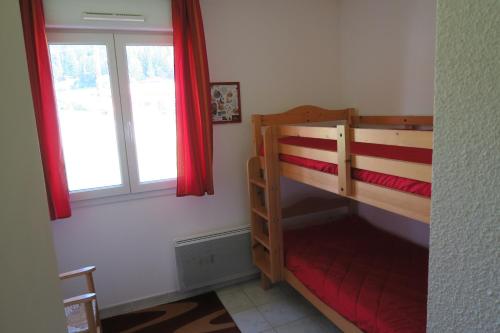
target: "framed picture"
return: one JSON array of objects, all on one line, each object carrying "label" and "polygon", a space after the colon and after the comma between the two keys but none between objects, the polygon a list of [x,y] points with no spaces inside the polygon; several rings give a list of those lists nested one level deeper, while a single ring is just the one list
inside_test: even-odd
[{"label": "framed picture", "polygon": [[234,123],[240,123],[242,118],[241,111],[240,90],[240,86],[239,82],[215,82],[211,84],[211,104],[212,120],[213,124]]}]

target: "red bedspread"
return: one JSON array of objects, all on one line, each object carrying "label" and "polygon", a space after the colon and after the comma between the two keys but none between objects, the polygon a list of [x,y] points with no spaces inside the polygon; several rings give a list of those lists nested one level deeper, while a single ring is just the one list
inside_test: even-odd
[{"label": "red bedspread", "polygon": [[425,332],[426,326],[427,277],[428,257],[428,250],[395,237],[379,230],[358,218],[352,218],[324,225],[289,231],[285,232],[285,263],[287,268],[309,289],[321,300],[365,332],[390,333],[410,333]]},{"label": "red bedspread", "polygon": [[[386,145],[361,143],[352,142],[351,147],[351,153],[354,154],[385,158],[418,163],[432,164],[432,150],[428,149],[403,147]],[[352,178],[361,181],[427,197],[431,197],[431,183],[416,180],[372,171],[356,169],[352,168]],[[284,154],[280,154],[281,161],[301,166],[311,169],[332,174],[337,174],[338,169],[336,164]],[[279,139],[280,143],[318,149],[333,151],[337,151],[337,144],[336,140],[296,137],[286,137]]]}]

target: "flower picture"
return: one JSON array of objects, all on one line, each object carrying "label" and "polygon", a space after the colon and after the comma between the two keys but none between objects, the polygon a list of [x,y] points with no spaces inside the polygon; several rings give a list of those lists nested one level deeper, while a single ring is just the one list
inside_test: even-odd
[{"label": "flower picture", "polygon": [[240,90],[239,82],[216,82],[211,84],[211,104],[212,120],[214,124],[227,123],[237,123],[241,122],[241,113]]}]

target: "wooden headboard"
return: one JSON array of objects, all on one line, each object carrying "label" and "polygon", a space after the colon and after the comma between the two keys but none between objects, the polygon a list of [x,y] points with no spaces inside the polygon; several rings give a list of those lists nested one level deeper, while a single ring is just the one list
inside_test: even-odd
[{"label": "wooden headboard", "polygon": [[351,117],[355,115],[355,109],[351,108],[335,110],[331,110],[309,105],[302,105],[282,113],[265,115],[252,115],[253,137],[254,141],[253,143],[255,156],[258,156],[260,148],[262,144],[262,127],[276,125],[294,124],[320,122],[335,121],[350,121]]}]

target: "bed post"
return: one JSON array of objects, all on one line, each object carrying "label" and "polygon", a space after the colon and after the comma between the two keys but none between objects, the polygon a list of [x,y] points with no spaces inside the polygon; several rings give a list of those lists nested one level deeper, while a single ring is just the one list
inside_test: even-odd
[{"label": "bed post", "polygon": [[[356,109],[352,108],[347,110],[347,114],[348,122],[347,120],[348,128],[345,129],[349,131],[349,135],[351,131],[351,128],[355,126],[355,118],[357,113]],[[356,201],[351,199],[349,199],[348,208],[348,215],[353,216],[357,215],[358,209],[358,205]],[[348,195],[352,195],[352,186],[351,188],[350,186]],[[351,141],[347,141],[346,144],[350,145]],[[348,136],[349,140],[351,140],[351,136]],[[349,160],[353,160],[352,159],[349,155]],[[350,162],[349,167],[352,166]],[[349,176],[350,178],[350,174],[349,172]]]},{"label": "bed post", "polygon": [[353,108],[349,108],[348,110],[347,108],[347,121],[350,127],[354,127],[355,125],[355,120],[357,116],[357,110]]},{"label": "bed post", "polygon": [[337,143],[338,165],[338,193],[343,196],[351,196],[351,166],[350,143],[350,130],[349,119],[352,117],[348,117],[348,120],[343,122],[337,126]]},{"label": "bed post", "polygon": [[260,150],[262,146],[262,116],[258,115],[252,115],[252,120],[253,140],[254,156],[259,156],[260,154]]},{"label": "bed post", "polygon": [[282,280],[283,255],[282,226],[282,217],[280,187],[280,176],[278,150],[278,128],[275,126],[266,127],[264,134],[265,165],[265,174],[267,187],[266,190],[267,212],[269,219],[268,218],[269,240],[269,251],[271,270],[271,282],[277,282]]}]

